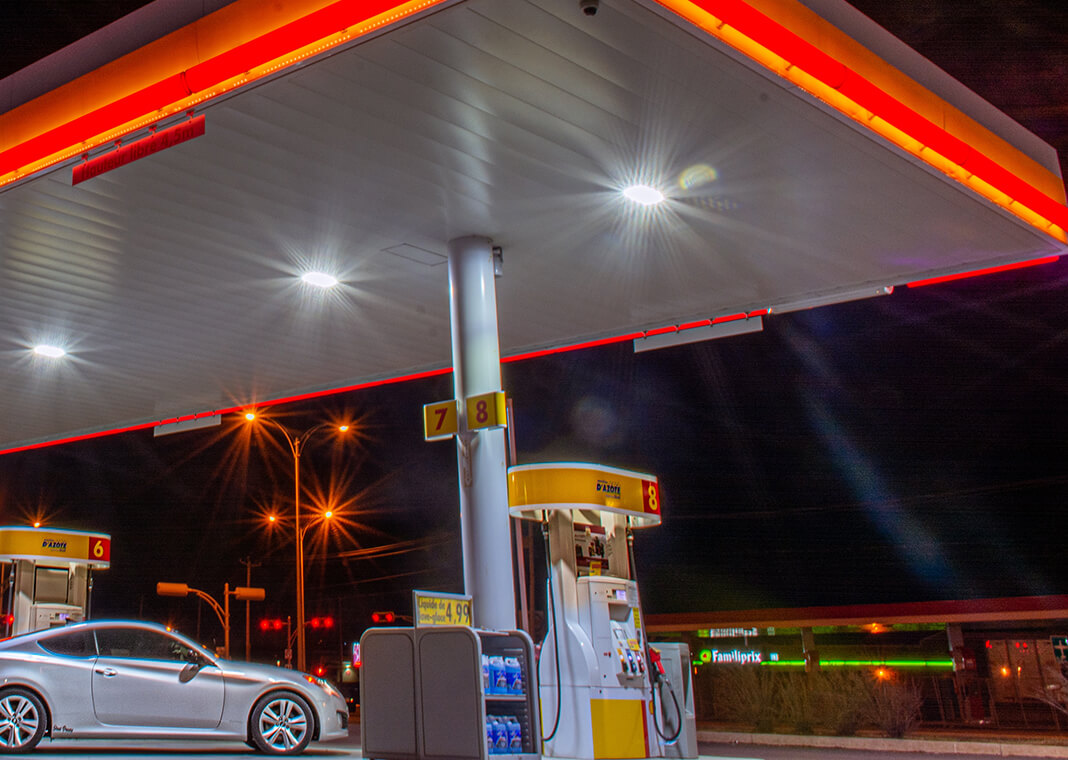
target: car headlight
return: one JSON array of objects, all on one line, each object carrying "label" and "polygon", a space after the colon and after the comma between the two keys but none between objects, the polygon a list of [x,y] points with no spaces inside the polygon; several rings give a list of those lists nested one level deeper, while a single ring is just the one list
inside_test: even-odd
[{"label": "car headlight", "polygon": [[326,679],[308,674],[306,674],[305,679],[310,683],[317,685],[325,691],[328,695],[341,698],[340,692]]}]

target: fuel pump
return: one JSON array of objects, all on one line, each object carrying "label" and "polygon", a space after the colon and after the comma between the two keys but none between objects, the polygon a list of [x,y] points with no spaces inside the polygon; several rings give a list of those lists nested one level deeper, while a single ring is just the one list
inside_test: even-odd
[{"label": "fuel pump", "polygon": [[19,526],[0,527],[0,563],[10,563],[8,587],[4,590],[7,634],[14,635],[89,619],[93,570],[110,567],[110,535],[100,533]]},{"label": "fuel pump", "polygon": [[659,725],[654,715],[653,674],[642,620],[639,593],[632,560],[630,530],[661,523],[658,481],[655,476],[592,464],[570,463],[511,466],[509,470],[509,503],[512,516],[541,521],[547,541],[549,614],[548,632],[540,650],[539,671],[542,724],[548,730],[544,737],[544,755],[589,760],[664,756]]}]

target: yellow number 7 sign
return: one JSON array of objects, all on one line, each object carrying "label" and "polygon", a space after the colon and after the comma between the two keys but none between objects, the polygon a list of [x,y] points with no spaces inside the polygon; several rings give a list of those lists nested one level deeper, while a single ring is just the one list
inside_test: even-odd
[{"label": "yellow number 7 sign", "polygon": [[424,405],[424,432],[425,440],[436,440],[450,437],[456,434],[458,429],[458,419],[457,404],[454,400],[440,402]]}]

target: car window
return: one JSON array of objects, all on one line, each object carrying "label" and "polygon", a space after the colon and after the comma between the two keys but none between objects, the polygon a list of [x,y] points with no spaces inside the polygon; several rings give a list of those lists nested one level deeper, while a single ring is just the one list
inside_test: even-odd
[{"label": "car window", "polygon": [[199,661],[201,655],[180,641],[157,631],[135,628],[105,628],[96,630],[97,642],[101,656],[110,657],[120,657],[191,662]]},{"label": "car window", "polygon": [[41,647],[54,654],[76,657],[92,657],[96,655],[96,648],[91,630],[76,630],[74,631],[62,632],[40,639],[38,642]]}]

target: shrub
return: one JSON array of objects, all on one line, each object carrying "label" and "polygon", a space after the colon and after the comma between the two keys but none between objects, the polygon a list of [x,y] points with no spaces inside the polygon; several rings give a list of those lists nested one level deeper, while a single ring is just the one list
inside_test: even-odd
[{"label": "shrub", "polygon": [[871,691],[870,712],[871,720],[891,737],[902,738],[916,726],[920,719],[920,709],[922,705],[922,695],[919,686],[913,683],[904,681],[886,681],[875,684]]},{"label": "shrub", "polygon": [[779,696],[773,673],[762,668],[739,666],[733,666],[726,669],[719,675],[717,700],[720,714],[725,718],[743,723],[760,732],[769,732],[773,730],[776,717]]},{"label": "shrub", "polygon": [[782,674],[783,678],[779,680],[778,697],[779,719],[795,732],[801,734],[810,734],[814,732],[820,710],[818,701],[821,683],[818,673],[790,672]]},{"label": "shrub", "polygon": [[865,673],[856,671],[830,670],[820,672],[817,684],[816,697],[817,713],[820,717],[819,723],[832,733],[839,736],[853,736],[864,723],[869,713],[872,700],[872,681]]}]

